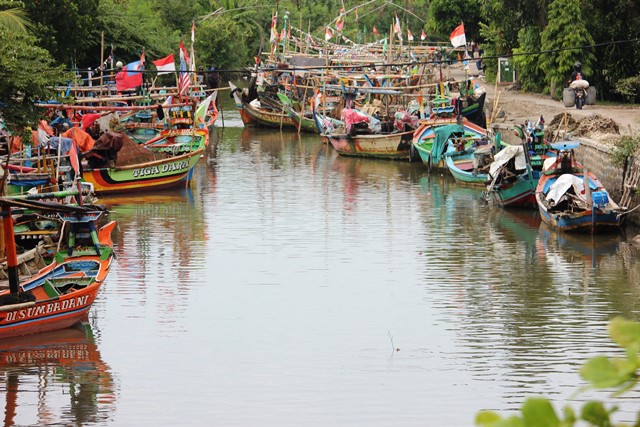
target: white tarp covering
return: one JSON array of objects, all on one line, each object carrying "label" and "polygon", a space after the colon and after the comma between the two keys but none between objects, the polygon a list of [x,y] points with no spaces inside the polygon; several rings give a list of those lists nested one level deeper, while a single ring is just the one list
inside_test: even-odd
[{"label": "white tarp covering", "polygon": [[493,178],[497,172],[513,158],[515,158],[515,166],[516,170],[521,170],[526,168],[526,160],[523,149],[522,145],[509,145],[504,148],[494,156],[494,160],[491,165],[489,172]]},{"label": "white tarp covering", "polygon": [[551,185],[546,196],[546,201],[552,201],[557,204],[560,199],[569,189],[573,188],[575,195],[583,199],[585,190],[583,179],[579,178],[574,175],[568,174],[563,174]]},{"label": "white tarp covering", "polygon": [[570,83],[570,88],[574,89],[578,89],[578,88],[582,89],[586,89],[590,86],[589,85],[588,81],[584,80],[574,80],[574,81]]}]

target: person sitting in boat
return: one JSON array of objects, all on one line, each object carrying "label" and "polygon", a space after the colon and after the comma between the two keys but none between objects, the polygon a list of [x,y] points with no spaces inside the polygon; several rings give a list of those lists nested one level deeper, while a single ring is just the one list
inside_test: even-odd
[{"label": "person sitting in boat", "polygon": [[216,89],[219,87],[220,79],[220,74],[216,71],[215,67],[211,67],[207,76],[206,82],[209,89]]}]

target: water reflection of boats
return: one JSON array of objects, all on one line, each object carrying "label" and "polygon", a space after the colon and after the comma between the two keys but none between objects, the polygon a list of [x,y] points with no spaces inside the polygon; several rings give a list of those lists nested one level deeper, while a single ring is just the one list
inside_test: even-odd
[{"label": "water reflection of boats", "polygon": [[[0,383],[0,395],[5,395],[5,412],[4,425],[85,425],[105,422],[114,415],[116,399],[116,387],[114,378],[109,367],[102,359],[98,348],[94,341],[92,328],[87,324],[82,324],[77,327],[51,332],[14,338],[7,340],[0,340],[0,376],[4,378],[4,382]],[[32,413],[27,410],[34,407]]]},{"label": "water reflection of boats", "polygon": [[546,223],[542,222],[539,231],[538,237],[539,241],[544,247],[546,253],[556,253],[560,255],[568,262],[573,263],[579,260],[584,262],[589,261],[594,268],[599,260],[607,256],[615,255],[622,241],[621,235],[617,233],[596,235],[569,233],[559,233]]},{"label": "water reflection of boats", "polygon": [[331,170],[335,172],[339,172],[356,176],[362,180],[397,180],[407,182],[416,182],[419,178],[427,173],[424,169],[409,162],[384,162],[365,158],[338,156],[334,156],[331,162]]},{"label": "water reflection of boats", "polygon": [[[203,270],[207,264],[207,227],[202,207],[205,202],[195,199],[190,189],[135,198],[120,197],[105,199],[105,204],[118,207],[112,211],[112,217],[117,218],[119,226],[115,233],[115,240],[119,252],[128,255],[119,258],[117,274],[126,280],[115,280],[111,287],[117,292],[136,290],[137,296],[132,302],[137,306],[157,303],[159,312],[171,322],[175,320],[176,312],[187,309],[190,298],[190,285],[196,282],[203,277]],[[158,297],[151,300],[146,300],[152,294]],[[152,252],[148,248],[158,248]],[[155,283],[151,288],[148,283]],[[174,285],[180,283],[180,288]]]},{"label": "water reflection of boats", "polygon": [[528,210],[498,209],[490,209],[489,214],[489,221],[495,224],[498,231],[510,242],[514,242],[523,241],[531,245],[534,244],[537,238],[539,228],[542,222],[540,216],[537,211]]}]

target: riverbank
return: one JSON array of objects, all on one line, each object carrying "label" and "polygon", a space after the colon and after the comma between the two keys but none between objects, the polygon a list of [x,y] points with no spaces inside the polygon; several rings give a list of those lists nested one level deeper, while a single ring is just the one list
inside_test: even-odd
[{"label": "riverbank", "polygon": [[[494,114],[491,118],[491,126],[502,133],[503,139],[516,141],[512,131],[515,125],[521,125],[528,120],[535,122],[544,117],[547,138],[556,140],[569,139],[579,140],[582,144],[576,152],[579,161],[598,176],[614,200],[619,201],[625,188],[622,168],[613,163],[613,154],[620,139],[625,135],[640,136],[640,108],[636,106],[614,105],[598,105],[586,106],[581,110],[564,107],[563,103],[548,96],[523,92],[513,89],[513,85],[506,86],[486,84],[484,87],[487,93],[485,108],[488,115]],[[628,221],[636,225],[640,225],[640,208],[629,214]],[[640,196],[634,195],[625,208],[633,209],[640,204]],[[640,159],[632,159],[631,164],[638,164]],[[451,74],[464,73],[461,68]]]}]

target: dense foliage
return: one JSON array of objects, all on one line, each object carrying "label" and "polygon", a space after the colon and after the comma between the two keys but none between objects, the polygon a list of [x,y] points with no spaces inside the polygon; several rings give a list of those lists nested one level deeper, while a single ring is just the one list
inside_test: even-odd
[{"label": "dense foliage", "polygon": [[[516,54],[513,60],[523,89],[559,94],[570,74],[572,63],[580,61],[587,79],[598,88],[598,96],[621,102],[638,102],[637,78],[640,65],[640,0],[613,0],[605,2],[593,0],[405,0],[401,2],[375,0],[198,0],[0,0],[0,26],[12,34],[28,32],[31,58],[41,58],[30,49],[42,48],[67,69],[99,66],[101,55],[126,63],[139,58],[144,50],[148,62],[178,51],[178,44],[181,39],[189,46],[192,21],[196,24],[195,44],[198,68],[239,69],[252,65],[261,45],[268,51],[271,18],[277,11],[279,31],[287,21],[293,35],[309,30],[317,39],[322,40],[326,24],[334,27],[343,5],[346,11],[344,29],[332,41],[342,40],[342,36],[350,40],[368,42],[389,37],[396,15],[403,28],[404,44],[409,27],[418,43],[421,32],[425,31],[428,41],[448,42],[450,32],[462,21],[465,25],[467,41],[478,41],[486,57],[487,80],[491,82],[496,70],[496,56]],[[26,57],[22,68],[44,69],[50,62],[43,60],[37,65],[28,65],[35,61]],[[1,43],[23,43],[7,39],[5,33]],[[14,86],[0,88],[5,95]],[[5,82],[20,76],[3,76]],[[104,51],[100,52],[104,32]],[[379,34],[373,35],[374,26]]]},{"label": "dense foliage", "polygon": [[[42,109],[36,108],[33,101],[50,99],[57,95],[51,88],[52,83],[62,83],[69,77],[55,61],[51,56],[48,51],[36,45],[36,39],[27,33],[30,24],[21,13],[13,14],[17,7],[23,6],[18,2],[0,1],[0,114],[6,127],[14,133],[19,133],[34,123]],[[6,21],[1,18],[6,16]]]}]

